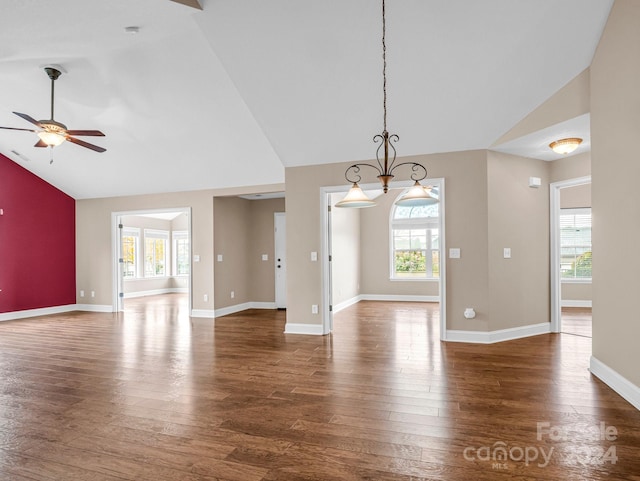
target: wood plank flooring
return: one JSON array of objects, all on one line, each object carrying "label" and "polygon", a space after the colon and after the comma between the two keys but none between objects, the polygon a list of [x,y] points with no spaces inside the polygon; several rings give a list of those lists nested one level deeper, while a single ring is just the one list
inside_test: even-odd
[{"label": "wood plank flooring", "polygon": [[551,334],[491,345],[440,343],[437,304],[362,302],[336,314],[334,335],[321,337],[284,334],[284,311],[252,310],[214,320],[188,318],[185,297],[176,295],[128,301],[125,314],[71,313],[0,323],[0,480],[176,481],[439,480],[640,480],[640,413],[587,371],[592,341],[582,336]]},{"label": "wood plank flooring", "polygon": [[561,313],[562,318],[561,329],[562,333],[577,335],[592,338],[592,308],[563,307]]}]

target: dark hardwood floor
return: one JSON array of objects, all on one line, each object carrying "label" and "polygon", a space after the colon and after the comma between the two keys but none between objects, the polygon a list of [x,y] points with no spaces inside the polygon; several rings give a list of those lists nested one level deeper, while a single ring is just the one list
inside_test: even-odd
[{"label": "dark hardwood floor", "polygon": [[562,318],[561,327],[562,333],[582,336],[592,338],[592,308],[563,307],[561,313]]},{"label": "dark hardwood floor", "polygon": [[335,334],[325,337],[284,335],[284,311],[251,310],[214,320],[188,318],[185,298],[177,295],[127,301],[127,311],[121,315],[79,312],[0,323],[0,480],[37,480],[92,481],[137,480],[236,480],[240,481],[369,480],[640,480],[640,413],[587,371],[592,341],[580,335],[550,334],[490,345],[439,342],[437,308],[425,303],[362,302],[335,315]]}]

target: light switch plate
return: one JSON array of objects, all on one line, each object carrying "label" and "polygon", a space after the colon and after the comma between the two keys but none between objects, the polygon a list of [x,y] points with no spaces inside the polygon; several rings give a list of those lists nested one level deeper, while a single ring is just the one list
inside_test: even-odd
[{"label": "light switch plate", "polygon": [[268,254],[263,254],[262,257],[262,261],[268,261]]},{"label": "light switch plate", "polygon": [[223,256],[222,254],[218,254],[217,256],[217,260],[218,262],[222,262],[223,260]]},{"label": "light switch plate", "polygon": [[453,259],[457,259],[461,257],[461,255],[460,248],[450,248],[449,251],[449,258]]},{"label": "light switch plate", "polygon": [[511,249],[507,247],[505,247],[503,251],[503,257],[506,259],[511,258]]}]

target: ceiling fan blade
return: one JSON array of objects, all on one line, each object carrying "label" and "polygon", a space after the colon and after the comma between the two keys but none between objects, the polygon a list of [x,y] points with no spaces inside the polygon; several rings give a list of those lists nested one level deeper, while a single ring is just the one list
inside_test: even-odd
[{"label": "ceiling fan blade", "polygon": [[81,146],[88,148],[97,152],[104,152],[107,150],[106,149],[75,138],[67,135],[66,140]]},{"label": "ceiling fan blade", "polygon": [[6,127],[0,127],[0,129],[13,130],[23,131],[36,132],[35,130],[31,129],[18,128]]},{"label": "ceiling fan blade", "polygon": [[48,146],[42,139],[38,139],[40,140],[33,146],[36,147],[48,147]]},{"label": "ceiling fan blade", "polygon": [[43,128],[43,127],[38,121],[34,119],[30,116],[26,114],[17,112],[12,112],[16,115],[41,128]]},{"label": "ceiling fan blade", "polygon": [[105,134],[100,131],[96,130],[68,130],[66,131],[68,135],[79,136],[105,136]]}]

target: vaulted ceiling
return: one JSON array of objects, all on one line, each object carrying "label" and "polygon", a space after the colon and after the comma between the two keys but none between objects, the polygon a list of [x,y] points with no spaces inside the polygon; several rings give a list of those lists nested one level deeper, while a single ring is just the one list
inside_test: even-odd
[{"label": "vaulted ceiling", "polygon": [[[111,0],[103,3],[74,0],[4,0],[0,22],[0,126],[32,127],[11,111],[24,112],[39,120],[49,118],[49,80],[41,67],[60,64],[64,72],[56,84],[56,120],[73,129],[100,129],[107,137],[86,139],[108,149],[102,155],[66,142],[53,150],[54,163],[50,164],[51,150],[32,147],[38,138],[30,132],[0,130],[0,152],[74,197],[85,198],[283,183],[285,167],[370,159],[376,150],[371,138],[382,130],[381,19],[380,0],[200,0],[202,11],[168,0]],[[614,0],[387,0],[387,30],[389,131],[400,135],[399,156],[488,148],[508,130],[589,66]],[[130,26],[140,27],[137,35],[124,32]]]}]

